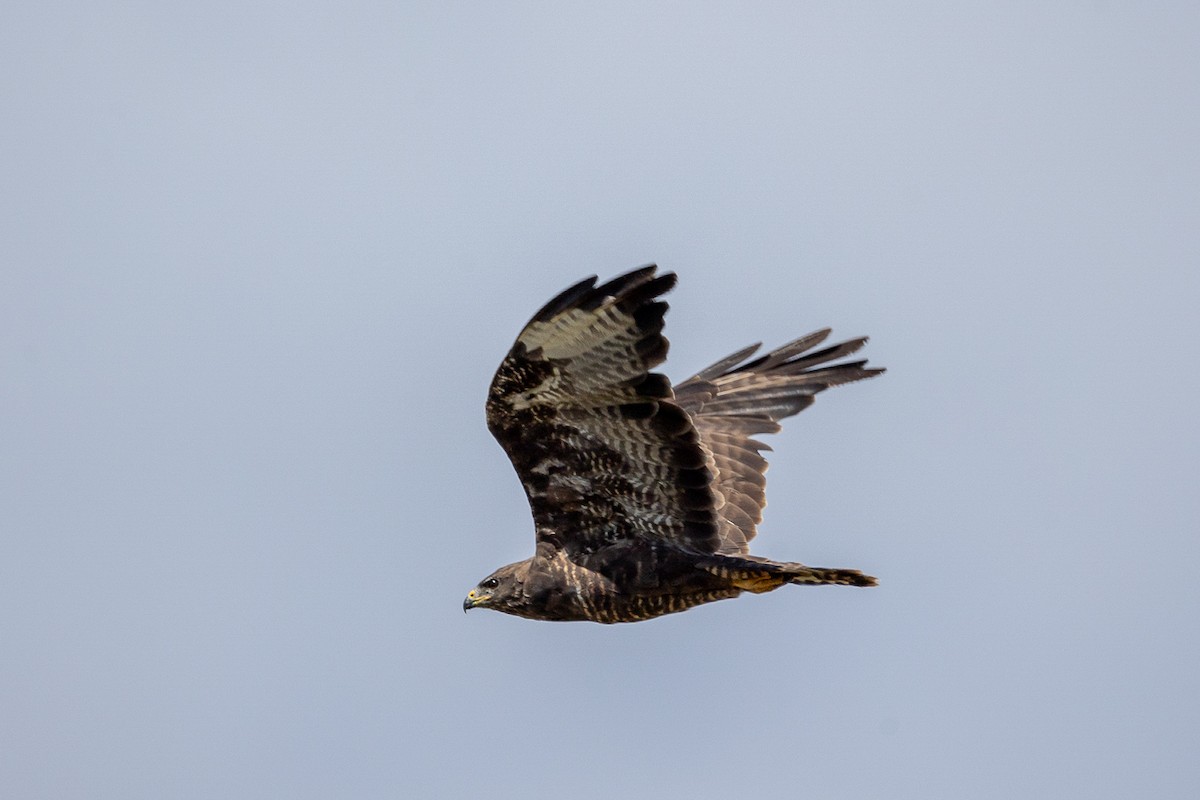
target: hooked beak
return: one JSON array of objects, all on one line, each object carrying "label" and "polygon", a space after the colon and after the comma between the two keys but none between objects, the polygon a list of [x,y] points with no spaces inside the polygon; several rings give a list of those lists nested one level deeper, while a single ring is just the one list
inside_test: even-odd
[{"label": "hooked beak", "polygon": [[464,613],[475,607],[481,603],[483,599],[477,591],[473,589],[467,595],[463,603],[463,607]]}]

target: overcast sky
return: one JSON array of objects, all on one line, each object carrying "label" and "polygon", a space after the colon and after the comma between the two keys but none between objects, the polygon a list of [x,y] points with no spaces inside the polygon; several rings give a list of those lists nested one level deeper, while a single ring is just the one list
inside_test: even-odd
[{"label": "overcast sky", "polygon": [[[14,3],[0,15],[0,795],[14,799],[615,797],[1194,798],[1200,781],[1200,590],[1195,573],[1200,553],[1200,369],[1200,13],[1194,3],[813,4],[788,3]],[[635,625],[548,624],[460,608],[465,592],[495,567],[532,553],[532,526],[519,482],[482,421],[486,386],[523,322],[549,297],[586,274],[612,275],[652,260],[680,275],[667,325],[676,380],[751,341],[780,342],[829,324],[840,337],[871,335],[866,353],[887,375],[830,391],[774,438],[768,512],[754,551],[777,559],[858,568],[880,577],[879,589],[789,587]]]}]

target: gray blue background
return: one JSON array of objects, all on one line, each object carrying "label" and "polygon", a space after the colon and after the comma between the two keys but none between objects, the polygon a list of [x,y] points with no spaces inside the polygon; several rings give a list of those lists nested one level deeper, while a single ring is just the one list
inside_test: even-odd
[{"label": "gray blue background", "polygon": [[[0,11],[0,789],[9,798],[560,797],[1195,798],[1200,779],[1198,527],[1200,280],[1200,16],[1194,3],[1081,3],[20,3]],[[592,272],[605,277],[651,260],[681,275],[668,325],[676,380],[750,341],[779,342],[828,324],[841,336],[872,335],[867,353],[886,376],[829,392],[774,438],[768,513],[755,549],[776,558],[861,568],[881,578],[878,590],[786,589],[632,626],[554,625],[459,609],[465,592],[494,567],[532,552],[531,524],[520,487],[482,419],[490,374],[531,312],[562,287]]]}]

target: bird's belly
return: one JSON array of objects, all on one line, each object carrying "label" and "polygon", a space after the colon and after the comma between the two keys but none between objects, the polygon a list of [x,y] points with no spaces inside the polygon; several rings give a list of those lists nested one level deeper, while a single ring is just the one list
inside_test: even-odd
[{"label": "bird's belly", "polygon": [[610,596],[598,599],[592,606],[586,619],[602,623],[635,622],[684,611],[702,604],[735,597],[741,593],[740,589],[726,587],[684,592]]}]

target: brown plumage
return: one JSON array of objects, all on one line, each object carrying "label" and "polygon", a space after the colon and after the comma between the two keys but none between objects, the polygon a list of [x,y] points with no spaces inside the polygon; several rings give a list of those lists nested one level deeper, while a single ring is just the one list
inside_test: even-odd
[{"label": "brown plumage", "polygon": [[649,371],[666,358],[668,343],[662,332],[667,304],[658,298],[675,286],[676,276],[649,265],[597,286],[593,276],[557,295],[529,321],[494,376],[487,403],[488,426],[511,459],[528,496],[535,523],[536,551],[530,559],[500,568],[469,593],[463,608],[484,607],[539,620],[639,621],[747,592],[766,592],[788,583],[874,586],[877,580],[856,570],[820,568],[752,556],[747,552],[765,505],[765,445],[751,437],[780,430],[779,420],[805,409],[823,389],[883,373],[861,361],[830,363],[858,351],[865,337],[818,349],[831,331],[820,330],[752,360],[757,344],[731,355],[673,388],[665,376]]}]

